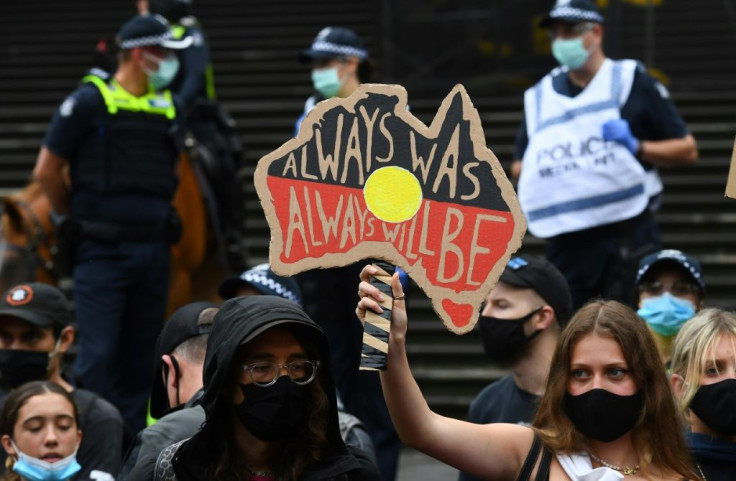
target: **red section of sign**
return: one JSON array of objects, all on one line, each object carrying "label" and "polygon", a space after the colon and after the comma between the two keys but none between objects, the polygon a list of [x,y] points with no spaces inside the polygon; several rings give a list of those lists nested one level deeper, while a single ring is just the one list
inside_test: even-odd
[{"label": "red section of sign", "polygon": [[471,304],[457,304],[449,299],[442,299],[442,306],[450,317],[453,324],[458,327],[462,327],[468,324],[471,318],[474,308]]},{"label": "red section of sign", "polygon": [[514,221],[511,213],[495,211],[453,203],[424,200],[419,211],[412,219],[397,224],[384,222],[372,215],[367,209],[362,189],[269,176],[267,181],[280,227],[283,247],[280,258],[283,263],[290,264],[305,258],[319,258],[327,254],[347,253],[361,242],[371,241],[392,244],[409,265],[415,266],[419,263],[433,285],[452,289],[457,292],[475,290],[484,282],[493,267],[505,253],[514,231]]}]

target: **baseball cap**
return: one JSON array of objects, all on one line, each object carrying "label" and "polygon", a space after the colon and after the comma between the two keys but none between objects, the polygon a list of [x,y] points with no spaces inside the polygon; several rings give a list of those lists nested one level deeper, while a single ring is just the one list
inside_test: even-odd
[{"label": "baseball cap", "polygon": [[188,36],[180,40],[175,40],[171,31],[170,24],[163,16],[154,14],[148,14],[135,16],[124,24],[120,29],[117,36],[117,43],[120,49],[126,50],[138,47],[153,46],[160,46],[165,48],[177,50],[189,47],[193,41],[192,37]]},{"label": "baseball cap", "polygon": [[369,56],[362,41],[353,30],[342,27],[326,27],[319,32],[312,43],[310,48],[300,52],[299,59],[301,63],[309,63],[315,60],[326,60],[341,56],[355,56],[362,60]]},{"label": "baseball cap", "polygon": [[553,308],[560,326],[564,326],[572,315],[572,300],[567,281],[558,269],[547,260],[539,257],[526,255],[513,257],[508,264],[500,277],[500,281],[516,287],[533,289],[547,304]]},{"label": "baseball cap", "polygon": [[689,274],[692,278],[701,288],[705,293],[705,284],[702,277],[702,268],[700,262],[693,257],[679,250],[673,249],[666,249],[648,255],[641,259],[635,281],[635,285],[639,285],[654,266],[669,264],[681,267],[685,271]]},{"label": "baseball cap", "polygon": [[218,288],[218,294],[224,299],[230,299],[236,296],[236,292],[238,288],[246,286],[251,286],[263,294],[279,296],[301,305],[302,299],[300,288],[296,281],[292,278],[280,276],[274,273],[270,268],[268,264],[264,263],[256,266],[244,272],[238,276],[228,278],[222,282]]},{"label": "baseball cap", "polygon": [[49,328],[55,325],[66,326],[72,323],[72,317],[69,305],[63,293],[56,287],[41,283],[28,283],[14,286],[7,290],[0,301],[0,316],[7,316],[17,318],[40,327]]},{"label": "baseball cap", "polygon": [[570,23],[589,22],[604,23],[604,18],[594,1],[590,0],[557,0],[552,8],[539,23],[541,27],[546,28],[550,26],[553,21],[557,20]]},{"label": "baseball cap", "polygon": [[150,408],[152,416],[158,418],[165,414],[166,410],[169,408],[166,387],[161,375],[161,371],[163,364],[162,356],[171,353],[181,344],[187,340],[210,332],[213,323],[204,323],[199,320],[201,315],[205,310],[218,307],[215,303],[203,301],[188,304],[181,307],[174,313],[166,323],[158,338],[155,353],[155,360],[154,383],[151,398]]}]

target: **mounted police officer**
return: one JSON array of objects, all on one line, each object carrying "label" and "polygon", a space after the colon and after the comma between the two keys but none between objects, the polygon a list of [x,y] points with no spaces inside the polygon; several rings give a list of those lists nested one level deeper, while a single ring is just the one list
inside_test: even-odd
[{"label": "mounted police officer", "polygon": [[[604,18],[592,0],[558,0],[540,24],[549,31],[552,53],[560,65],[525,93],[523,121],[516,142],[516,161],[512,169],[512,175],[519,176],[519,199],[532,235],[549,240],[547,257],[566,276],[576,309],[593,296],[601,295],[628,301],[616,292],[615,285],[625,285],[624,291],[628,294],[635,270],[632,253],[645,249],[657,249],[660,240],[653,214],[663,187],[655,168],[694,164],[698,156],[696,142],[676,110],[665,87],[649,75],[641,64],[633,60],[613,60],[606,57],[602,48]],[[632,263],[630,280],[621,282],[627,263]]]},{"label": "mounted police officer", "polygon": [[[63,102],[52,120],[34,170],[34,176],[49,197],[59,233],[73,237],[75,260],[73,273],[78,331],[78,353],[74,368],[84,386],[116,404],[130,429],[136,432],[145,426],[146,399],[150,396],[154,346],[165,317],[169,268],[169,244],[176,242],[180,233],[178,219],[170,204],[177,184],[175,169],[180,149],[175,137],[179,109],[166,87],[178,70],[178,60],[171,49],[187,48],[192,39],[173,40],[167,21],[162,16],[135,16],[120,28],[117,39],[119,51],[117,71],[107,83],[97,76],[86,76],[84,83]],[[70,186],[64,179],[67,166],[69,170]]]}]

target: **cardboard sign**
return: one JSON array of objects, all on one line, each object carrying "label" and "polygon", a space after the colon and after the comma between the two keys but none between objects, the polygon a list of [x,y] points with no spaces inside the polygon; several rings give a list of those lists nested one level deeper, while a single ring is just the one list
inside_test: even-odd
[{"label": "cardboard sign", "polygon": [[736,199],[736,142],[735,142],[731,160],[730,171],[729,171],[725,195],[731,198]]},{"label": "cardboard sign", "polygon": [[464,333],[472,329],[479,315],[479,306],[495,284],[512,253],[520,246],[526,224],[512,187],[493,153],[487,148],[479,117],[464,88],[458,84],[444,100],[429,128],[407,110],[407,93],[402,86],[365,84],[347,99],[334,98],[320,103],[303,119],[298,136],[259,160],[254,180],[271,232],[270,261],[272,270],[286,276],[310,269],[342,266],[368,258],[380,258],[405,270],[432,301],[433,307],[450,331]]}]

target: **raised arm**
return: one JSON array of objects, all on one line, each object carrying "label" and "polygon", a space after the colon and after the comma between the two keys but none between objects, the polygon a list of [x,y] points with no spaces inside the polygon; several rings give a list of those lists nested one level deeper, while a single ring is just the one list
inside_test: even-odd
[{"label": "raised arm", "polygon": [[[402,442],[463,471],[482,478],[502,480],[514,480],[531,445],[533,437],[532,430],[518,425],[506,424],[477,425],[438,415],[430,409],[410,371],[405,346],[407,327],[407,315],[403,298],[394,300],[386,370],[380,373],[384,396],[393,422]],[[359,291],[360,299],[356,312],[363,323],[367,309],[378,313],[382,311],[379,303],[383,298],[379,290],[369,283],[370,276],[376,273],[375,267],[369,265],[362,270]],[[392,278],[392,290],[396,297],[401,297],[403,290],[397,274]]]}]

